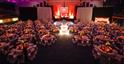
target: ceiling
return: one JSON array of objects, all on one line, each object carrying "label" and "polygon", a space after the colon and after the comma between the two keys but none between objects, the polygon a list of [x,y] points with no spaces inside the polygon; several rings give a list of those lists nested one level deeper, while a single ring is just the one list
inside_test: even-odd
[{"label": "ceiling", "polygon": [[79,0],[48,0],[48,2],[50,5],[54,5],[59,4],[66,5],[71,4],[76,5],[80,4],[81,1]]}]

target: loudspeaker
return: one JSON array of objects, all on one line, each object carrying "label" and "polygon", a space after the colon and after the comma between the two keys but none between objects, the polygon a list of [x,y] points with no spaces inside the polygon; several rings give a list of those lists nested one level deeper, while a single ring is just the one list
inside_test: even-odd
[{"label": "loudspeaker", "polygon": [[81,6],[85,7],[85,4],[86,2],[81,3],[84,5]]},{"label": "loudspeaker", "polygon": [[40,4],[35,5],[38,7],[40,7]]},{"label": "loudspeaker", "polygon": [[48,5],[47,4],[46,1],[42,1],[44,2],[44,6]]},{"label": "loudspeaker", "polygon": [[89,2],[86,2],[86,7],[89,7]]},{"label": "loudspeaker", "polygon": [[93,7],[93,4],[90,4],[90,7]]},{"label": "loudspeaker", "polygon": [[41,1],[40,3],[40,7],[44,6],[43,5]]},{"label": "loudspeaker", "polygon": [[19,10],[19,16],[20,20],[29,20],[27,19],[36,20],[37,18],[37,8],[35,7],[20,7]]}]

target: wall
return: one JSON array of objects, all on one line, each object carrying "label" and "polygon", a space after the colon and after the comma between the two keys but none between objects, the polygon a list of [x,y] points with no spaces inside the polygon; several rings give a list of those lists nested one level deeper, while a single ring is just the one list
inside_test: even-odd
[{"label": "wall", "polygon": [[92,16],[93,8],[91,7],[78,7],[77,10],[77,16],[76,16],[78,20],[79,18],[81,22],[86,22],[84,23],[91,21],[92,20]]},{"label": "wall", "polygon": [[52,12],[51,7],[38,7],[37,10],[37,15],[38,19],[42,19],[44,21],[52,19]]}]

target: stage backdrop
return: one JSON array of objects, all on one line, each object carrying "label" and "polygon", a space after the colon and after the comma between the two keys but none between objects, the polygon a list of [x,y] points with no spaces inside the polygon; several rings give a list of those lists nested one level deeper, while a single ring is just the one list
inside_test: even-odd
[{"label": "stage backdrop", "polygon": [[91,7],[77,7],[77,14],[76,18],[79,19],[80,19],[81,22],[85,22],[86,23],[92,20],[92,14],[93,8]]},{"label": "stage backdrop", "polygon": [[52,12],[51,7],[38,7],[37,10],[37,15],[38,19],[42,19],[44,21],[53,19],[52,18]]}]

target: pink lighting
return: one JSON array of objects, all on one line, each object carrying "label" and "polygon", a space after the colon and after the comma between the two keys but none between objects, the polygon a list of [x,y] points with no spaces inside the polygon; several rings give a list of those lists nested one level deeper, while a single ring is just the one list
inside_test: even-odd
[{"label": "pink lighting", "polygon": [[6,1],[16,3],[16,0],[8,0]]}]

